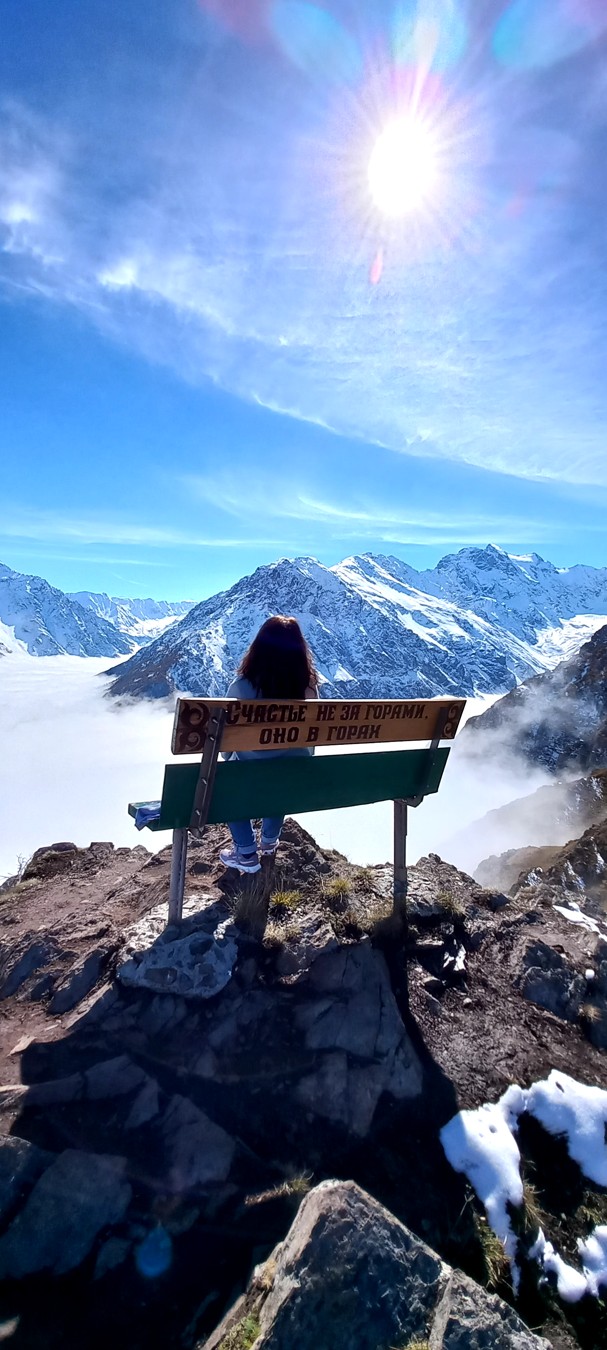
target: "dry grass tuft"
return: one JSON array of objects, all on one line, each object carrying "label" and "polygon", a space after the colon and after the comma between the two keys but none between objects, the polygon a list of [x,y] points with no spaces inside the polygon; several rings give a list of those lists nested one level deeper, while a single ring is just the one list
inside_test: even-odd
[{"label": "dry grass tuft", "polygon": [[358,891],[364,891],[373,890],[375,881],[374,875],[372,869],[368,867],[361,867],[356,869],[353,879],[354,888]]},{"label": "dry grass tuft", "polygon": [[351,883],[345,878],[341,877],[337,877],[328,882],[324,888],[324,892],[327,897],[331,899],[339,899],[349,895],[351,888]]},{"label": "dry grass tuft", "polygon": [[449,891],[444,890],[439,892],[436,897],[437,902],[445,912],[447,914],[454,918],[461,919],[465,918],[465,911],[462,905],[454,895]]},{"label": "dry grass tuft", "polygon": [[218,1350],[250,1350],[260,1335],[261,1329],[258,1319],[252,1315],[247,1315],[232,1328],[222,1340]]},{"label": "dry grass tuft", "polygon": [[289,1177],[266,1190],[249,1195],[245,1199],[245,1206],[249,1207],[277,1199],[293,1197],[302,1197],[308,1193],[312,1184],[312,1173],[302,1172]]},{"label": "dry grass tuft", "polygon": [[289,911],[298,907],[302,899],[301,891],[293,889],[294,890],[278,890],[272,893],[270,899],[270,904],[275,910],[282,911]]},{"label": "dry grass tuft", "polygon": [[502,1243],[484,1217],[476,1215],[475,1224],[482,1251],[485,1270],[486,1283],[489,1288],[495,1288],[509,1276],[509,1264]]},{"label": "dry grass tuft", "polygon": [[234,918],[237,925],[245,932],[256,938],[263,937],[267,923],[268,901],[265,880],[262,873],[253,877],[235,893],[233,901]]},{"label": "dry grass tuft", "polygon": [[542,1209],[538,1194],[537,1188],[531,1183],[526,1181],[523,1187],[523,1207],[525,1214],[526,1226],[536,1234],[546,1223],[546,1215]]}]

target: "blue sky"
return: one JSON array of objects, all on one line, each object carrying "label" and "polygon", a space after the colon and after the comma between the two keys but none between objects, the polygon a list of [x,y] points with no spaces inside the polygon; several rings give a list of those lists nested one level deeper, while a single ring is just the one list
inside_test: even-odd
[{"label": "blue sky", "polygon": [[[197,598],[280,555],[314,554],[329,564],[355,551],[393,552],[420,567],[465,544],[495,542],[517,553],[534,549],[555,562],[607,564],[607,261],[605,156],[607,152],[607,8],[602,0],[285,0],[79,0],[3,0],[0,58],[0,560],[67,588]],[[384,125],[412,109],[433,131],[437,181],[423,208],[397,220],[380,212],[369,193],[368,160]]]}]

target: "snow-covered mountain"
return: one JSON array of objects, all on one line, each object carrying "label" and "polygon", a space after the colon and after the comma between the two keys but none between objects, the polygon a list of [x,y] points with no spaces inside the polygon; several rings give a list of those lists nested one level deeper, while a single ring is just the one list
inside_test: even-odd
[{"label": "snow-covered mountain", "polygon": [[139,599],[110,596],[104,593],[93,593],[86,590],[74,593],[68,593],[70,599],[91,610],[103,619],[113,624],[119,631],[135,638],[139,644],[151,641],[192,608],[194,601],[159,601],[151,598]]},{"label": "snow-covered mountain", "polygon": [[75,601],[40,577],[21,574],[0,563],[0,657],[16,652],[25,652],[38,656],[61,655],[112,657],[126,654],[134,649],[134,641],[118,631],[113,625]]},{"label": "snow-covered mountain", "polygon": [[465,549],[442,560],[434,569],[421,573],[396,558],[366,554],[327,568],[312,558],[282,559],[238,581],[233,587],[197,605],[167,632],[114,671],[113,694],[160,698],[175,691],[220,696],[258,626],[273,612],[296,615],[314,652],[325,697],[427,697],[439,694],[469,695],[505,691],[534,673],[552,668],[607,621],[607,570],[584,567],[560,570],[536,556],[517,559],[490,545],[485,549]]}]

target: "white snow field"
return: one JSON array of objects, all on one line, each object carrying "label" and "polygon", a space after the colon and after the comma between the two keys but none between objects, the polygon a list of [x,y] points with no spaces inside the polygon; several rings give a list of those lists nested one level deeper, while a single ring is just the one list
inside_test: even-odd
[{"label": "white snow field", "polygon": [[[0,661],[0,878],[14,874],[20,862],[41,845],[65,839],[85,846],[92,840],[110,840],[117,845],[142,845],[155,852],[170,842],[170,836],[136,831],[127,813],[128,800],[150,800],[160,795],[164,764],[169,761],[173,711],[167,701],[119,703],[103,696],[109,682],[101,673],[108,665],[107,659],[58,656],[36,658],[17,652]],[[456,823],[467,824],[479,814],[479,807],[500,805],[520,793],[520,780],[498,780],[493,766],[487,784],[469,783],[465,766],[453,751],[439,793],[410,813],[409,861],[428,851],[438,851]],[[393,811],[390,802],[347,810],[307,814],[299,819],[322,846],[336,848],[361,865],[392,858]],[[478,713],[491,699],[470,700],[466,714]]]},{"label": "white snow field", "polygon": [[[475,1110],[464,1110],[453,1117],[441,1131],[440,1136],[447,1158],[455,1170],[466,1175],[486,1210],[488,1221],[502,1243],[510,1261],[514,1290],[518,1289],[517,1243],[508,1212],[508,1203],[519,1207],[523,1198],[519,1151],[515,1136],[519,1117],[524,1111],[534,1116],[549,1134],[565,1138],[569,1154],[589,1180],[603,1187],[607,1186],[607,1091],[580,1083],[560,1071],[553,1070],[546,1080],[535,1083],[526,1091],[512,1084],[496,1104],[486,1104]],[[541,1229],[529,1255],[537,1261],[543,1274],[553,1273],[556,1277],[558,1294],[565,1302],[578,1302],[586,1293],[597,1297],[607,1285],[607,1226],[599,1224],[585,1240],[577,1240],[581,1269],[577,1269],[562,1259]]]}]

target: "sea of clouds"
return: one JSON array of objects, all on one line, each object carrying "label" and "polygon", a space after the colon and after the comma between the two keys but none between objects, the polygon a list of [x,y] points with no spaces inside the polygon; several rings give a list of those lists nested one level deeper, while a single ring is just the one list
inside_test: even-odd
[{"label": "sea of clouds", "polygon": [[[164,764],[169,761],[173,710],[167,701],[120,704],[106,696],[109,681],[103,676],[106,660],[67,657],[35,658],[17,655],[0,659],[0,879],[13,874],[37,847],[64,839],[84,847],[94,840],[111,840],[116,846],[142,844],[154,851],[170,842],[170,835],[138,834],[127,812],[128,801],[153,799],[160,796]],[[437,852],[470,871],[491,851],[481,831],[467,828],[488,811],[532,791],[546,779],[509,760],[503,768],[492,758],[482,767],[470,765],[455,743],[439,793],[410,812],[408,855],[411,862],[427,852]],[[306,815],[298,818],[322,846],[338,849],[361,866],[392,859],[393,806],[389,803]],[[477,713],[492,700],[470,700],[466,713]]]}]

